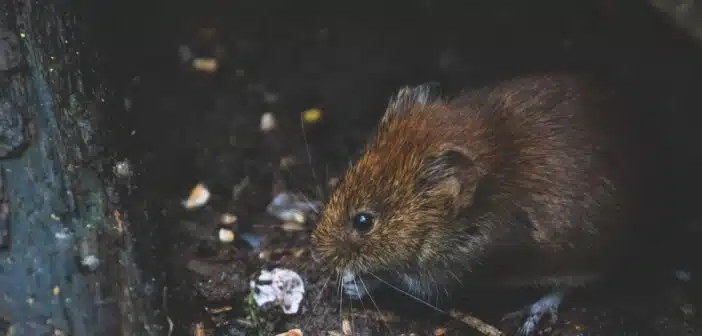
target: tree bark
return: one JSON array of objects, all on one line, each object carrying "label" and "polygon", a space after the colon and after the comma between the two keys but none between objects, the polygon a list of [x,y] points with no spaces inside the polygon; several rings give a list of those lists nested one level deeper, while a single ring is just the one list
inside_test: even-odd
[{"label": "tree bark", "polygon": [[92,50],[85,42],[84,26],[78,22],[86,12],[88,2],[11,0],[0,3],[0,316],[8,327],[6,333],[12,335],[158,335],[167,333],[162,323],[157,323],[148,302],[140,291],[143,287],[139,269],[133,261],[133,242],[129,225],[123,218],[112,194],[104,191],[119,188],[101,158],[101,148],[98,144],[98,101],[104,95],[99,83],[90,83],[94,78]]}]

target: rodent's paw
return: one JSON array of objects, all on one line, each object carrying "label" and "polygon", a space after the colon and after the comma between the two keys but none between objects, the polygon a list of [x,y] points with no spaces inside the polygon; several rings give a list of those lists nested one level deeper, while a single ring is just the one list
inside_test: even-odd
[{"label": "rodent's paw", "polygon": [[359,300],[367,295],[378,286],[378,282],[374,280],[370,279],[362,279],[352,274],[345,274],[342,278],[342,285],[344,294],[350,298],[355,300]]},{"label": "rodent's paw", "polygon": [[557,291],[549,294],[540,299],[532,305],[528,306],[523,309],[513,313],[508,314],[504,319],[525,318],[524,321],[516,333],[521,336],[535,335],[537,327],[543,316],[547,313],[550,315],[552,325],[557,319],[558,309],[564,297],[564,292]]}]

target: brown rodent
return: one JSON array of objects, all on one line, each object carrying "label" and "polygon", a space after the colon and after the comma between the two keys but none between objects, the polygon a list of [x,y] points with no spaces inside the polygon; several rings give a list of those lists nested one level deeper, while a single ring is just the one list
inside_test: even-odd
[{"label": "brown rodent", "polygon": [[642,157],[633,145],[637,135],[629,123],[631,115],[615,103],[614,96],[586,77],[563,74],[542,74],[521,77],[445,100],[429,85],[404,88],[391,100],[374,136],[358,162],[345,173],[324,209],[311,238],[319,253],[348,283],[358,276],[396,281],[415,294],[429,295],[438,287],[451,288],[451,284],[498,283],[513,285],[543,285],[553,289],[555,294],[547,297],[543,309],[533,307],[522,331],[530,333],[545,310],[555,313],[564,288],[583,285],[597,278],[612,266],[633,226],[633,211],[639,192]]}]

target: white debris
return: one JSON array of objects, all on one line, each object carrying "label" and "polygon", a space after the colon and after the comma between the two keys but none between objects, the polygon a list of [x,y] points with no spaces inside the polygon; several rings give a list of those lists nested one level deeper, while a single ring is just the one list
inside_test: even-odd
[{"label": "white debris", "polygon": [[85,266],[88,267],[93,270],[97,268],[100,263],[100,261],[98,257],[94,255],[87,255],[81,259],[81,263]]},{"label": "white debris", "polygon": [[688,282],[691,280],[692,276],[690,272],[685,270],[677,270],[675,273],[677,279],[684,282]]},{"label": "white debris", "polygon": [[306,219],[306,214],[310,212],[317,212],[321,202],[315,201],[310,201],[290,193],[283,192],[277,195],[267,207],[266,211],[270,214],[285,222],[291,222],[304,223]]},{"label": "white debris", "polygon": [[260,128],[263,132],[267,132],[275,128],[276,126],[276,121],[275,116],[274,114],[270,112],[265,112],[261,117]]},{"label": "white debris", "polygon": [[113,168],[113,172],[116,176],[121,178],[125,178],[129,177],[133,175],[133,169],[131,164],[129,160],[125,159],[123,160],[115,163],[114,167]]},{"label": "white debris", "polygon": [[282,307],[284,314],[296,314],[304,295],[304,284],[301,277],[294,271],[280,268],[276,268],[271,271],[263,270],[257,279],[250,281],[250,287],[253,292],[253,297],[256,303],[259,307],[270,302],[275,302]]}]

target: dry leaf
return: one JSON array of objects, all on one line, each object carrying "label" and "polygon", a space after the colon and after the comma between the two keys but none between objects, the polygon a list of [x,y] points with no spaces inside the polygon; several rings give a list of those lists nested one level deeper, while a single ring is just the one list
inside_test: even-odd
[{"label": "dry leaf", "polygon": [[217,71],[218,69],[218,62],[216,58],[195,58],[192,62],[193,67],[197,70],[211,73]]},{"label": "dry leaf", "polygon": [[275,336],[303,336],[303,334],[301,330],[299,329],[291,329],[286,332],[282,333],[281,333]]},{"label": "dry leaf", "polygon": [[193,332],[193,336],[205,336],[205,332],[204,325],[202,322],[197,322],[199,323],[195,324]]},{"label": "dry leaf", "polygon": [[312,108],[303,112],[303,120],[307,123],[313,123],[319,121],[321,118],[321,110],[317,108]]},{"label": "dry leaf", "polygon": [[352,335],[352,330],[350,320],[346,319],[343,319],[342,322],[342,331],[344,335],[348,336]]},{"label": "dry leaf", "polygon": [[[281,226],[284,231],[289,232],[295,232],[304,231],[305,227],[302,223],[293,221],[285,221]],[[303,220],[304,222],[304,218],[303,216]]]},{"label": "dry leaf", "polygon": [[192,190],[187,200],[183,202],[183,206],[187,209],[191,209],[195,208],[200,207],[207,203],[211,195],[210,192],[204,184],[200,183],[195,186]]}]

